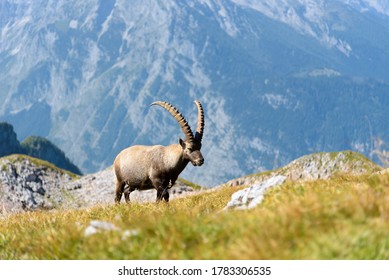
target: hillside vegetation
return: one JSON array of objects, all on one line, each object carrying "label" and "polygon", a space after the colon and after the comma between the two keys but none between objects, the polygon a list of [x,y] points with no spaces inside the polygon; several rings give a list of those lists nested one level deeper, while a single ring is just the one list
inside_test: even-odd
[{"label": "hillside vegetation", "polygon": [[69,171],[75,174],[81,175],[82,174],[79,168],[70,161],[67,157],[64,152],[51,142],[43,137],[33,136],[29,136],[24,140],[20,144],[23,152],[28,155],[34,157],[42,159],[50,162],[61,168]]},{"label": "hillside vegetation", "polygon": [[57,166],[62,169],[64,169],[78,175],[82,174],[79,168],[70,161],[63,151],[50,141],[43,137],[37,136],[29,136],[20,143],[17,138],[17,136],[12,125],[8,123],[4,122],[0,122],[0,157],[8,156],[14,154],[22,154],[27,155],[31,157],[38,158],[51,163]]},{"label": "hillside vegetation", "polygon": [[[0,259],[389,259],[389,173],[384,170],[357,175],[339,173],[327,179],[301,180],[288,180],[282,185],[268,191],[262,203],[254,209],[242,211],[232,210],[223,210],[233,193],[246,186],[223,186],[196,194],[172,200],[169,204],[141,203],[114,205],[97,205],[88,209],[27,212],[3,217],[0,224]],[[93,234],[88,233],[88,227],[96,221],[108,222],[114,230],[103,230]]]}]

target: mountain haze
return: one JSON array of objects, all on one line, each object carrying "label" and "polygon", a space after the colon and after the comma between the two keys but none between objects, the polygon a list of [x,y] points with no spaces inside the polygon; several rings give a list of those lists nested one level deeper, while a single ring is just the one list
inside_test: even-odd
[{"label": "mountain haze", "polygon": [[0,2],[0,121],[12,122],[21,140],[30,135],[45,136],[65,151],[67,156],[86,173],[101,170],[111,165],[119,150],[133,144],[175,144],[183,135],[174,119],[164,111],[147,105],[156,100],[166,100],[179,108],[193,127],[196,123],[196,108],[192,100],[197,99],[203,103],[206,115],[203,145],[205,164],[202,168],[188,167],[182,176],[197,183],[211,186],[242,175],[279,167],[304,154],[319,151],[351,150],[358,151],[372,158],[378,140],[385,145],[389,142],[388,120],[389,90],[389,5],[384,1],[345,0],[341,1],[300,0],[254,1],[247,0],[151,1],[91,0],[81,1],[23,1],[12,0]]}]

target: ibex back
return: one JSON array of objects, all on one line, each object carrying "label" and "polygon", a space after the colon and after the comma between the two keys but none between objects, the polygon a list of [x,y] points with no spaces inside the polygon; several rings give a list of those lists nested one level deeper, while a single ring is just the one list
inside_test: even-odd
[{"label": "ibex back", "polygon": [[190,161],[195,166],[200,166],[204,163],[204,159],[200,151],[204,127],[204,112],[200,101],[195,101],[198,111],[197,129],[194,136],[188,123],[180,112],[173,106],[167,102],[158,101],[151,104],[160,106],[165,109],[175,118],[182,130],[185,136],[185,140],[179,139],[179,143],[166,146],[157,145],[155,146],[147,146],[137,145],[125,149],[118,154],[114,162],[114,170],[116,178],[116,191],[115,202],[119,203],[124,192],[125,202],[130,203],[130,193],[135,190],[145,190],[155,188],[157,191],[157,201],[164,200],[169,202],[169,194],[168,190],[174,185],[179,175]]}]

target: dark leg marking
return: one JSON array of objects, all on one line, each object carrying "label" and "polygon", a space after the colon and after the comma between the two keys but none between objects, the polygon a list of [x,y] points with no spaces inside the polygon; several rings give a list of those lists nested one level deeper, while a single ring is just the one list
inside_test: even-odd
[{"label": "dark leg marking", "polygon": [[116,190],[115,203],[118,204],[119,204],[124,190],[125,183],[123,182],[116,181]]}]

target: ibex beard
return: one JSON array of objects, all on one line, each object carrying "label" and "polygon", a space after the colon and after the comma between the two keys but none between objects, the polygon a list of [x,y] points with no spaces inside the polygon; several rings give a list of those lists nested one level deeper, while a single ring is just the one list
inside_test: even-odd
[{"label": "ibex beard", "polygon": [[157,192],[156,202],[161,201],[163,198],[167,203],[169,200],[169,190],[175,183],[179,175],[190,161],[195,166],[200,166],[204,163],[204,159],[200,150],[204,128],[204,111],[200,102],[196,100],[195,103],[198,110],[197,127],[194,135],[188,123],[181,113],[173,106],[167,102],[157,101],[151,104],[160,106],[167,110],[177,121],[185,136],[185,140],[179,139],[179,143],[166,146],[159,145],[151,146],[138,145],[132,146],[121,151],[117,156],[114,162],[114,171],[116,178],[116,187],[115,202],[119,203],[124,192],[125,202],[130,203],[130,193],[135,190],[144,190],[156,188]]}]

